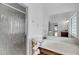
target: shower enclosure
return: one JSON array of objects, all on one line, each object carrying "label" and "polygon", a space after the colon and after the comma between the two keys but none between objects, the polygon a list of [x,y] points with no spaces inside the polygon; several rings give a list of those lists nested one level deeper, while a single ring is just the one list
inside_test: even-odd
[{"label": "shower enclosure", "polygon": [[25,13],[26,8],[23,7],[18,4],[14,3],[9,3],[11,4],[7,3],[9,4],[0,4],[0,55],[22,55],[26,54],[26,47],[25,32],[25,16],[24,11]]}]

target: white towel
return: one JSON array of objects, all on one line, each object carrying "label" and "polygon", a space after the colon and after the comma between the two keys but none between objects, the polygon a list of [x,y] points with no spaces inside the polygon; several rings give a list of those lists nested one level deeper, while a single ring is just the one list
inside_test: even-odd
[{"label": "white towel", "polygon": [[38,41],[37,43],[33,48],[34,50],[38,49],[39,46],[40,48],[40,43]]},{"label": "white towel", "polygon": [[35,50],[33,55],[37,55],[41,53],[40,52],[38,48],[37,50]]}]

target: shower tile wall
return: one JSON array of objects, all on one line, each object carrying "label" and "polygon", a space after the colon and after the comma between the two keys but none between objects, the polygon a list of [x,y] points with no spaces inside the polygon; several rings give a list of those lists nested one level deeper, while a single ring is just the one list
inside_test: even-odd
[{"label": "shower tile wall", "polygon": [[25,43],[26,45],[25,40],[25,33],[24,26],[25,22],[24,24],[25,20],[25,14],[19,12],[15,10],[5,6],[1,4],[0,5],[0,55],[22,55],[26,54],[26,48]]}]

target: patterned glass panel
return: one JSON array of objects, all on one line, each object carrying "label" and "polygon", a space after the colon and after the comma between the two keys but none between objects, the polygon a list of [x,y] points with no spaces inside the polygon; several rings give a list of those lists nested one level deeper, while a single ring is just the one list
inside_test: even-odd
[{"label": "patterned glass panel", "polygon": [[5,6],[1,4],[0,5],[0,54],[25,54],[25,46],[26,48],[25,43],[25,37],[24,39],[25,35],[24,25],[25,23],[24,24],[25,19],[25,15],[15,10]]}]

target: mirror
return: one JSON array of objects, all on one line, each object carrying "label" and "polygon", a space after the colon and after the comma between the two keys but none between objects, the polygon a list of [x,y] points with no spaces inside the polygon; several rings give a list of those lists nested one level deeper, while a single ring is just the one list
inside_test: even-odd
[{"label": "mirror", "polygon": [[63,37],[71,37],[71,35],[72,33],[73,35],[72,36],[75,37],[77,37],[77,12],[73,11],[69,12],[60,13],[55,15],[50,15],[50,19],[48,23],[48,36],[52,36]]}]

